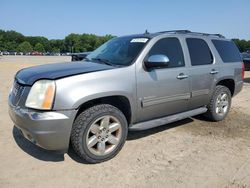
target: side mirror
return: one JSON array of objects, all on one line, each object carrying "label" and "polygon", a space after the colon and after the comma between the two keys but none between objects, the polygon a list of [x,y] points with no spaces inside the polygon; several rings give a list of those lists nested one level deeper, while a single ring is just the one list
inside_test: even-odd
[{"label": "side mirror", "polygon": [[146,68],[149,69],[159,68],[163,68],[168,66],[170,61],[168,57],[165,55],[153,55],[149,57],[145,62],[145,64],[144,62]]}]

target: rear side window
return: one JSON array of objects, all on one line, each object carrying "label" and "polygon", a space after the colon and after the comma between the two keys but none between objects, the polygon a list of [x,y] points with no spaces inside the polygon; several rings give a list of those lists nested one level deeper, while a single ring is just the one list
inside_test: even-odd
[{"label": "rear side window", "polygon": [[150,56],[153,55],[158,55],[160,54],[165,55],[169,58],[170,62],[168,66],[170,68],[176,67],[180,67],[185,66],[183,53],[181,45],[178,39],[176,38],[163,38],[165,39],[161,39],[158,41],[156,43],[151,49],[148,55]]},{"label": "rear side window", "polygon": [[190,56],[191,60],[191,62],[192,66],[203,65],[212,64],[213,62],[213,57],[211,52],[207,44],[204,40],[196,38],[187,38],[186,40]]},{"label": "rear side window", "polygon": [[219,54],[223,61],[223,62],[227,63],[232,62],[240,62],[241,60],[240,54],[238,49],[235,44],[231,41],[216,40],[212,40],[212,42],[217,50]]}]

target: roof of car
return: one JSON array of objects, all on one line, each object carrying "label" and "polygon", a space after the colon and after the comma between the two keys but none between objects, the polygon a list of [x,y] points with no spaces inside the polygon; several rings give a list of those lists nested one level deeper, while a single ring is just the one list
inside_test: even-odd
[{"label": "roof of car", "polygon": [[162,31],[158,32],[150,33],[146,30],[146,32],[142,34],[129,35],[129,37],[140,38],[153,38],[160,35],[167,34],[172,34],[183,35],[198,36],[214,38],[226,39],[225,38],[223,35],[219,34],[213,34],[197,32],[193,32],[188,30],[178,30]]}]

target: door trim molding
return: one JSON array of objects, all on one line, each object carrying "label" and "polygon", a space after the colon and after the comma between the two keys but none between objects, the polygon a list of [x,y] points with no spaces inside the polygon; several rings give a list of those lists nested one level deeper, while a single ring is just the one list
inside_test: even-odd
[{"label": "door trim molding", "polygon": [[210,91],[209,89],[204,89],[200,90],[192,91],[192,97],[195,97],[203,95],[208,95]]},{"label": "door trim molding", "polygon": [[142,99],[142,104],[141,102],[142,107],[146,107],[159,104],[163,103],[176,101],[183,100],[187,100],[191,98],[191,93],[185,93],[183,94],[173,95],[171,96],[157,97],[146,99]]}]

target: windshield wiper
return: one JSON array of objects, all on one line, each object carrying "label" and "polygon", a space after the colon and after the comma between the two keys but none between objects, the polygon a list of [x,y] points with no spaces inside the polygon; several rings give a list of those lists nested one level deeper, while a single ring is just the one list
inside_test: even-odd
[{"label": "windshield wiper", "polygon": [[98,61],[104,64],[112,66],[116,66],[109,61],[109,60],[101,58],[93,58],[90,60]]},{"label": "windshield wiper", "polygon": [[82,60],[89,61],[90,61],[92,60],[86,57]]}]

